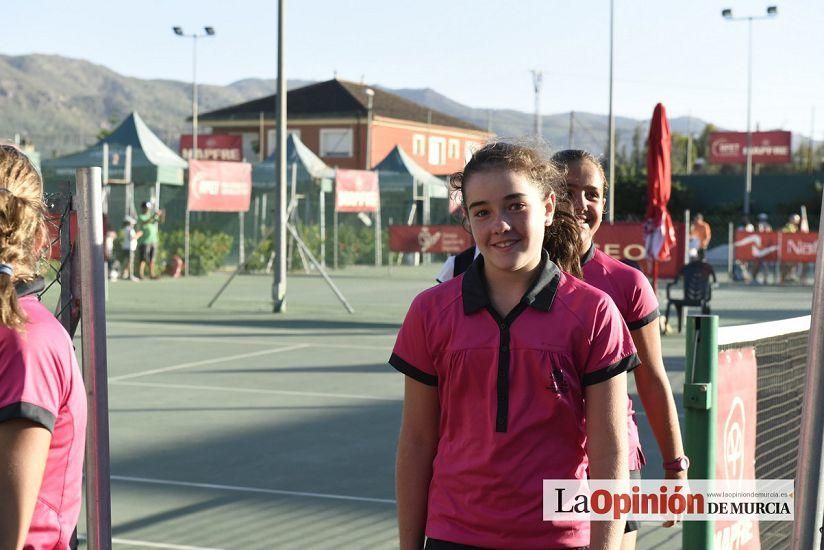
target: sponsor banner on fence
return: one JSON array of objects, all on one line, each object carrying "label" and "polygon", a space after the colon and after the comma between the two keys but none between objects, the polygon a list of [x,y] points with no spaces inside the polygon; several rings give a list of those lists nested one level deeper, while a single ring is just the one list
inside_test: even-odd
[{"label": "sponsor banner on fence", "polygon": [[736,260],[745,261],[771,261],[815,263],[816,259],[816,253],[818,234],[814,232],[810,233],[755,232],[748,232],[738,229],[735,233],[735,243],[734,256]]},{"label": "sponsor banner on fence", "polygon": [[[647,260],[645,244],[644,224],[640,222],[620,222],[613,224],[603,223],[594,238],[596,246],[603,252],[619,260],[624,259],[631,260],[638,263],[646,275],[652,276],[652,262]],[[664,278],[674,279],[683,266],[684,247],[684,223],[673,223],[676,235],[676,245],[670,252],[671,261],[666,262],[659,262],[659,277]]]},{"label": "sponsor banner on fence", "polygon": [[245,212],[249,210],[252,184],[251,179],[251,164],[247,163],[193,160],[189,162],[189,182],[188,207],[190,211],[235,212]]},{"label": "sponsor banner on fence", "polygon": [[366,212],[378,212],[380,201],[378,176],[377,172],[370,171],[337,169],[335,180],[335,208],[337,212],[353,213]]},{"label": "sponsor banner on fence", "polygon": [[[757,366],[754,346],[720,351],[718,358],[718,381],[716,429],[716,464],[715,479],[728,481],[733,489],[743,486],[747,481],[755,478],[755,462],[757,403]],[[757,518],[749,517],[723,519],[714,523],[715,548],[728,548],[733,540],[735,548],[756,550],[760,548]]]},{"label": "sponsor banner on fence", "polygon": [[[243,160],[242,149],[243,151],[242,136],[229,134],[198,134],[198,139],[196,159],[201,160],[211,160],[216,161],[239,162]],[[193,138],[192,134],[182,134],[180,140],[180,153],[183,158],[188,159],[192,157]]]},{"label": "sponsor banner on fence", "polygon": [[[611,521],[619,519],[631,519],[639,521],[664,521],[676,518],[685,521],[708,521],[728,520],[733,522],[743,520],[790,521],[794,520],[794,480],[748,479],[735,481],[694,479],[684,480],[647,479],[641,480],[587,480],[553,479],[543,481],[543,521]],[[743,548],[743,546],[714,546],[718,548]]]},{"label": "sponsor banner on fence", "polygon": [[[760,164],[785,164],[791,162],[791,132],[785,131],[752,132],[752,151],[753,163]],[[747,134],[743,132],[712,132],[709,137],[710,149],[710,163],[717,164],[745,164],[747,153]]]},{"label": "sponsor banner on fence", "polygon": [[389,230],[389,242],[390,250],[396,252],[421,252],[457,254],[475,244],[471,236],[462,226],[456,225],[390,225]]}]

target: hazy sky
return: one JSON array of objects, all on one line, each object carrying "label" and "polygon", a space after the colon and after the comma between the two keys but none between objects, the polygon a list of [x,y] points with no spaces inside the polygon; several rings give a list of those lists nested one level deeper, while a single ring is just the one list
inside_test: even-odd
[{"label": "hazy sky", "polygon": [[[391,87],[429,87],[472,107],[510,108],[532,112],[533,98],[530,68],[544,71],[543,114],[573,111],[608,112],[609,0],[287,0],[287,78],[324,80],[333,76]],[[778,18],[753,22],[753,122],[763,129],[782,128],[809,135],[812,110],[816,109],[816,138],[824,136],[824,4],[818,1],[615,0],[615,114],[648,119],[656,102],[664,102],[671,116],[696,116],[732,129],[746,129],[747,21],[731,22],[720,17],[721,7],[731,7],[736,15],[762,15],[770,4],[778,5]],[[209,24],[217,29],[216,37],[198,41],[198,81],[223,85],[247,77],[275,78],[276,70],[276,0],[144,0],[137,2],[90,0],[27,0],[4,3],[0,50],[1,54],[51,53],[90,60],[132,77],[191,80],[191,41],[174,36],[170,27],[180,24],[188,33]]]}]

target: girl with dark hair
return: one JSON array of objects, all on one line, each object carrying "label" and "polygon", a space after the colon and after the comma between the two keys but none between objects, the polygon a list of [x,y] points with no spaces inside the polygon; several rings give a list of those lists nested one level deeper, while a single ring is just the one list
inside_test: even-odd
[{"label": "girl with dark hair", "polygon": [[429,548],[611,548],[619,545],[624,522],[542,521],[543,479],[585,479],[588,470],[593,479],[626,479],[626,371],[638,362],[629,333],[611,299],[569,274],[580,274],[578,229],[570,207],[562,198],[563,174],[535,148],[495,141],[475,153],[463,171],[452,176],[451,185],[460,195],[469,228],[481,252],[464,274],[416,296],[399,332],[389,364],[406,375],[404,405],[397,460],[397,492],[401,549]]},{"label": "girl with dark hair", "polygon": [[[677,411],[663,361],[658,323],[659,307],[656,294],[644,274],[595,248],[593,239],[601,224],[604,212],[607,183],[601,163],[591,154],[582,150],[565,150],[554,154],[553,160],[565,174],[567,193],[573,205],[581,238],[580,252],[584,280],[589,284],[607,293],[616,305],[628,327],[640,359],[638,366],[633,370],[636,388],[662,455],[665,475],[667,479],[685,479],[689,462],[684,454]],[[646,461],[642,451],[632,401],[627,397],[629,463],[630,477],[641,479],[640,471]],[[622,549],[634,549],[638,522],[628,521]]]},{"label": "girl with dark hair", "polygon": [[48,242],[45,226],[42,182],[37,171],[26,157],[13,146],[0,145],[0,500],[0,549],[45,548],[63,550],[72,547],[72,536],[80,514],[82,470],[87,409],[83,384],[70,337],[59,323],[39,301],[36,294],[44,288],[43,280],[37,277],[37,264]]}]

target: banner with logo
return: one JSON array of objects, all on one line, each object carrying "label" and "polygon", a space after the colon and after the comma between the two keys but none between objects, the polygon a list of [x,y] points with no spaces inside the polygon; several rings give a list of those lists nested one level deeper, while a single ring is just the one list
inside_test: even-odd
[{"label": "banner with logo", "polygon": [[[791,132],[785,131],[752,132],[752,158],[754,164],[785,164],[792,162],[791,151]],[[710,151],[709,162],[713,164],[746,164],[747,148],[747,134],[743,132],[712,132],[709,136],[709,145]]]},{"label": "banner with logo", "polygon": [[190,211],[233,212],[245,212],[249,210],[252,189],[251,164],[239,162],[228,162],[193,160],[189,162],[189,182],[188,207]]},{"label": "banner with logo", "polygon": [[390,250],[397,252],[412,252],[457,254],[475,244],[471,236],[462,226],[456,225],[390,225],[389,230],[389,242]]},{"label": "banner with logo", "polygon": [[[644,224],[640,222],[618,222],[613,224],[603,223],[594,238],[595,244],[601,251],[619,260],[624,259],[633,261],[638,263],[646,275],[652,276],[652,264],[647,259],[645,244]],[[658,276],[662,278],[674,279],[683,266],[685,228],[683,223],[673,222],[676,238],[675,246],[670,250],[670,262],[658,262],[659,270]]]},{"label": "banner with logo", "polygon": [[352,213],[366,212],[373,213],[378,211],[380,202],[378,176],[377,172],[370,171],[337,169],[335,180],[335,208],[337,212]]},{"label": "banner with logo", "polygon": [[[198,142],[197,153],[195,158],[199,160],[207,160],[233,162],[239,162],[243,160],[243,147],[241,135],[223,134],[198,134]],[[180,155],[187,160],[192,158],[193,137],[192,134],[182,134],[180,140]]]},{"label": "banner with logo", "polygon": [[[718,359],[718,386],[716,427],[717,433],[715,479],[726,480],[733,484],[755,479],[755,462],[757,403],[757,370],[755,350],[752,346],[743,348],[720,351]],[[760,548],[758,520],[753,518],[741,518],[734,520],[717,520],[714,525],[714,548],[739,548],[743,550]]]},{"label": "banner with logo", "polygon": [[770,261],[814,263],[816,259],[816,253],[818,233],[749,232],[738,229],[735,233],[734,256],[736,260],[745,261]]}]

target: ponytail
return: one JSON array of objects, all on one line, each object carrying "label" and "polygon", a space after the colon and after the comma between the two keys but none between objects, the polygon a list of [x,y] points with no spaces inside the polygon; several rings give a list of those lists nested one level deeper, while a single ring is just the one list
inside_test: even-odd
[{"label": "ponytail", "polygon": [[558,265],[560,269],[578,278],[583,278],[580,257],[581,240],[579,227],[571,204],[566,197],[556,195],[556,203],[554,216],[552,224],[545,229],[543,245],[550,259]]},{"label": "ponytail", "polygon": [[24,154],[12,146],[0,145],[0,325],[22,331],[26,322],[25,314],[19,304],[15,288],[16,283],[29,281],[37,277],[37,266],[41,251],[37,249],[39,245],[44,245],[44,216],[45,208],[42,195],[43,191],[42,181],[38,172]]}]

